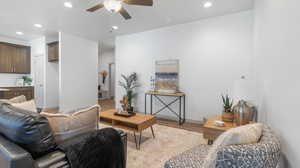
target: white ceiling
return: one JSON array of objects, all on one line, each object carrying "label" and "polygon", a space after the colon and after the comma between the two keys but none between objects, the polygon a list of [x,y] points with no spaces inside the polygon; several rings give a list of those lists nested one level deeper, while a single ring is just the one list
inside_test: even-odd
[{"label": "white ceiling", "polygon": [[[249,9],[253,7],[253,0],[211,0],[215,5],[208,9],[203,9],[204,0],[154,0],[154,7],[132,6],[124,5],[134,19],[126,21],[118,14],[112,14],[104,9],[102,9],[94,13],[89,13],[84,10],[92,6],[96,3],[104,0],[71,0],[74,6],[71,10],[63,6],[64,0],[0,0],[0,34],[3,35],[28,40],[44,35],[52,34],[59,31],[62,31],[96,40],[110,38],[117,35],[139,32],[161,27],[188,22],[208,17],[217,16]],[[112,25],[116,25],[120,28],[116,32],[110,33],[110,29]],[[40,23],[44,26],[41,30],[32,26],[36,23]],[[21,31],[25,33],[23,36],[19,36],[14,33],[17,31]]]}]

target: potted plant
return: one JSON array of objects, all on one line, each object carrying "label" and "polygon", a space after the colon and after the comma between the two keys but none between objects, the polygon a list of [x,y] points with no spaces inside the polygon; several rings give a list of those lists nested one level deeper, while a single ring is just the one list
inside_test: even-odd
[{"label": "potted plant", "polygon": [[24,85],[26,86],[30,86],[32,82],[32,78],[31,78],[27,76],[23,76],[22,78],[24,81]]},{"label": "potted plant", "polygon": [[125,92],[126,90],[126,95],[124,95],[122,102],[121,100],[122,106],[124,111],[131,112],[131,114],[134,110],[133,109],[133,100],[135,96],[136,98],[136,93],[134,93],[134,89],[138,87],[139,85],[137,83],[137,74],[135,73],[133,73],[128,76],[122,75],[121,74],[123,81],[119,81],[119,85],[124,88]]},{"label": "potted plant", "polygon": [[106,71],[102,71],[100,74],[102,75],[102,83],[105,84],[106,76],[107,78],[108,74]]},{"label": "potted plant", "polygon": [[227,94],[226,96],[222,95],[223,107],[224,108],[222,116],[222,120],[226,122],[233,122],[234,118],[234,114],[232,110],[233,103],[233,99],[231,99]]}]

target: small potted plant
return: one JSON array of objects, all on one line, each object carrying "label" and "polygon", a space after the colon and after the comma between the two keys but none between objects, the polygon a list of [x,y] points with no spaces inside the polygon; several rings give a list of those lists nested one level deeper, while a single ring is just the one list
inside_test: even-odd
[{"label": "small potted plant", "polygon": [[32,83],[32,78],[31,78],[27,76],[23,76],[22,78],[24,81],[24,86],[30,86]]},{"label": "small potted plant", "polygon": [[232,110],[233,103],[233,99],[231,99],[227,94],[226,96],[222,95],[223,107],[224,109],[222,115],[222,120],[226,122],[233,122],[234,118],[234,114]]},{"label": "small potted plant", "polygon": [[125,94],[122,101],[121,101],[124,112],[125,111],[130,112],[128,113],[133,113],[134,109],[133,108],[133,100],[135,96],[136,98],[136,93],[134,93],[134,89],[138,87],[139,85],[137,83],[137,74],[135,73],[133,73],[128,76],[122,75],[123,81],[119,81],[119,85],[125,89],[126,93],[126,96]]}]

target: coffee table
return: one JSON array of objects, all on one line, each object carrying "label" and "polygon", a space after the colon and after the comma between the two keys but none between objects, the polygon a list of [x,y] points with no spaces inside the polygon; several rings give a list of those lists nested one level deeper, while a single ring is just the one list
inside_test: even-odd
[{"label": "coffee table", "polygon": [[[118,128],[133,132],[136,146],[137,149],[140,149],[142,131],[148,128],[151,128],[151,130],[153,138],[155,138],[153,127],[157,120],[155,116],[142,114],[137,113],[135,116],[129,117],[128,118],[114,115],[114,113],[118,111],[114,109],[110,110],[106,111],[100,112],[100,122],[107,125]],[[139,141],[137,141],[136,133],[139,133]]]}]

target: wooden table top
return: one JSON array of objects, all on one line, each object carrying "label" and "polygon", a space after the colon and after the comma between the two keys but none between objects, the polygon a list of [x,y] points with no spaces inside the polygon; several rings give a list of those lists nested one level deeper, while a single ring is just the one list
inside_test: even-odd
[{"label": "wooden table top", "polygon": [[204,125],[204,128],[215,129],[215,130],[226,131],[232,128],[238,127],[232,122],[225,122],[224,121],[225,125],[224,127],[221,127],[214,125],[214,121],[217,120],[222,121],[222,118],[220,117],[212,117],[214,118],[209,118]]},{"label": "wooden table top", "polygon": [[104,118],[114,120],[119,121],[136,125],[139,125],[149,121],[150,120],[156,120],[156,117],[151,115],[140,114],[138,113],[134,116],[126,118],[127,117],[117,116],[113,114],[118,111],[114,109],[110,110],[109,110],[102,112],[100,112],[100,118]]},{"label": "wooden table top", "polygon": [[158,95],[173,96],[177,96],[177,97],[181,96],[185,96],[185,93],[181,92],[171,93],[162,92],[158,92],[152,91],[154,92],[147,92],[144,94],[153,95]]}]

